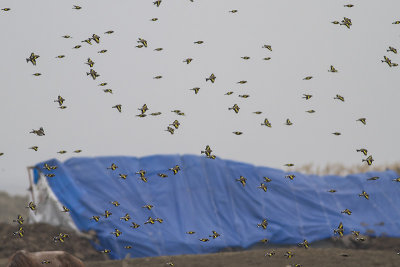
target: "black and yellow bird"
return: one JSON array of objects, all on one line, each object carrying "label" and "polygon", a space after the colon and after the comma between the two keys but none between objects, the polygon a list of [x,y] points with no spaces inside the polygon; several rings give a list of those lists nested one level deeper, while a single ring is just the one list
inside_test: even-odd
[{"label": "black and yellow bird", "polygon": [[126,174],[119,174],[119,177],[125,180],[126,180],[128,175]]},{"label": "black and yellow bird", "polygon": [[270,251],[272,252],[268,252],[264,255],[270,257],[271,257],[275,255],[276,254],[275,251]]},{"label": "black and yellow bird", "polygon": [[262,189],[264,192],[267,192],[267,186],[263,183],[261,183],[261,184],[258,188]]},{"label": "black and yellow bird", "polygon": [[239,11],[235,9],[233,10],[228,11],[231,13],[237,13]]},{"label": "black and yellow bird", "polygon": [[61,150],[56,153],[63,154],[64,154],[68,152],[64,150]]},{"label": "black and yellow bird", "polygon": [[60,59],[65,57],[65,55],[58,55],[60,56],[56,56],[56,58],[60,58]]},{"label": "black and yellow bird", "polygon": [[158,7],[159,7],[162,1],[160,0],[158,0],[152,3],[157,6]]},{"label": "black and yellow bird", "polygon": [[158,48],[154,49],[154,51],[162,51],[164,49],[162,48]]},{"label": "black and yellow bird", "polygon": [[241,58],[245,60],[247,60],[251,58],[247,56],[246,56],[242,57]]},{"label": "black and yellow bird", "polygon": [[178,120],[174,120],[172,124],[168,124],[174,127],[176,129],[178,129],[180,125],[179,121]]},{"label": "black and yellow bird", "polygon": [[77,45],[73,47],[73,49],[77,49],[81,48],[81,45]]},{"label": "black and yellow bird", "polygon": [[301,97],[307,100],[308,100],[313,96],[308,94],[303,94],[303,97]]},{"label": "black and yellow bird", "polygon": [[137,43],[141,43],[143,46],[147,48],[148,47],[148,43],[147,40],[140,38],[139,37]]},{"label": "black and yellow bird", "polygon": [[334,189],[330,189],[329,191],[328,189],[328,192],[333,193],[338,192]]},{"label": "black and yellow bird", "polygon": [[22,238],[24,235],[24,230],[22,226],[21,225],[18,229],[18,231],[14,232],[13,231],[13,235],[18,236]]},{"label": "black and yellow bird", "polygon": [[242,80],[236,83],[240,84],[244,84],[248,82],[246,80]]},{"label": "black and yellow bird", "polygon": [[105,249],[99,252],[107,254],[111,252],[111,250],[109,249]]},{"label": "black and yellow bird", "polygon": [[103,92],[113,94],[113,93],[112,89],[104,89]]},{"label": "black and yellow bird", "polygon": [[290,178],[288,179],[293,180],[295,177],[295,175],[291,174],[289,175],[285,175],[285,178]]},{"label": "black and yellow bird", "polygon": [[181,170],[179,165],[176,165],[172,168],[167,169],[173,171],[173,174],[176,175],[177,174],[179,170]]},{"label": "black and yellow bird", "polygon": [[387,63],[389,67],[392,67],[392,63],[390,59],[388,57],[384,56],[384,60],[380,60],[382,61],[380,62]]},{"label": "black and yellow bird", "polygon": [[29,202],[27,207],[25,208],[28,208],[32,210],[32,211],[35,210],[36,210],[36,206],[32,201],[30,202]]},{"label": "black and yellow bird", "polygon": [[341,213],[344,213],[348,215],[351,215],[353,213],[348,209],[344,209],[346,210],[341,211]]},{"label": "black and yellow bird", "polygon": [[113,170],[113,171],[117,169],[119,167],[114,163],[112,163],[110,167],[107,167],[107,169],[109,169]]},{"label": "black and yellow bird", "polygon": [[271,45],[263,45],[262,48],[265,48],[271,51],[272,51],[272,49]]},{"label": "black and yellow bird", "polygon": [[191,234],[189,235],[194,234],[196,233],[193,231],[189,231],[187,232],[185,233],[187,234]]},{"label": "black and yellow bird", "polygon": [[132,226],[129,227],[131,227],[135,229],[136,229],[140,227],[140,225],[135,223],[136,222],[131,222]]},{"label": "black and yellow bird", "polygon": [[5,12],[12,10],[9,8],[4,8],[0,10],[5,11],[7,11]]},{"label": "black and yellow bird", "polygon": [[366,159],[362,159],[362,162],[365,162],[363,161],[367,162],[367,163],[369,166],[373,164],[372,163],[374,160],[371,154],[370,157],[369,155]]},{"label": "black and yellow bird", "polygon": [[199,87],[195,87],[188,90],[192,90],[196,93],[194,94],[198,94],[198,93],[200,89]]},{"label": "black and yellow bird", "polygon": [[92,45],[91,40],[91,38],[87,38],[89,39],[86,39],[80,42],[82,42],[87,43],[91,45]]},{"label": "black and yellow bird", "polygon": [[306,77],[302,79],[304,80],[310,80],[314,77],[312,76],[306,76]]},{"label": "black and yellow bird", "polygon": [[316,111],[312,109],[310,110],[305,111],[305,112],[310,113],[315,113]]},{"label": "black and yellow bird", "polygon": [[215,82],[216,76],[212,73],[207,79],[206,77],[206,83],[209,79],[213,84]]},{"label": "black and yellow bird", "polygon": [[271,57],[266,57],[262,59],[265,60],[267,61],[271,59]]},{"label": "black and yellow bird", "polygon": [[168,175],[163,173],[158,173],[158,176],[162,178],[164,178],[168,177]]},{"label": "black and yellow bird", "polygon": [[105,34],[111,34],[115,32],[112,30],[110,30],[104,33]]},{"label": "black and yellow bird", "polygon": [[246,178],[242,176],[241,175],[239,179],[236,179],[236,181],[238,181],[243,185],[241,186],[245,187],[247,179],[248,178]]},{"label": "black and yellow bird", "polygon": [[142,206],[142,208],[146,208],[146,209],[150,210],[155,206],[148,204],[144,206]]},{"label": "black and yellow bird", "polygon": [[266,118],[265,118],[263,123],[260,124],[263,125],[264,125],[271,128],[272,126],[268,119]]},{"label": "black and yellow bird", "polygon": [[126,249],[131,249],[133,247],[130,245],[128,245],[123,247]]},{"label": "black and yellow bird", "polygon": [[339,234],[342,238],[344,234],[344,230],[342,222],[341,221],[338,227],[338,228],[333,230],[334,234]]},{"label": "black and yellow bird", "polygon": [[142,177],[145,176],[146,172],[147,171],[140,169],[142,170],[140,170],[134,174],[138,174]]},{"label": "black and yellow bird", "polygon": [[39,130],[34,130],[34,129],[29,133],[33,133],[37,135],[38,136],[43,136],[45,135],[43,127],[40,127]]},{"label": "black and yellow bird", "polygon": [[366,118],[360,118],[355,121],[359,121],[363,124],[366,125]]},{"label": "black and yellow bird", "polygon": [[104,214],[101,215],[104,216],[106,218],[110,217],[112,214],[112,213],[107,210],[106,209]]},{"label": "black and yellow bird", "polygon": [[27,63],[30,62],[34,65],[36,65],[36,59],[37,59],[41,56],[37,55],[36,55],[32,52],[30,56],[28,57],[30,58],[26,58],[26,61]]},{"label": "black and yellow bird", "polygon": [[206,147],[204,151],[201,151],[201,154],[203,154],[203,153],[207,156],[211,155],[212,151],[213,151],[208,144],[207,146],[206,144]]},{"label": "black and yellow bird", "polygon": [[115,207],[121,206],[119,205],[121,204],[117,201],[113,201],[109,203],[113,204]]},{"label": "black and yellow bird", "polygon": [[35,151],[38,151],[39,146],[38,148],[38,146],[33,146],[28,149],[31,149]]},{"label": "black and yellow bird", "polygon": [[284,255],[285,257],[289,259],[290,258],[294,257],[294,253],[290,251],[287,251]]},{"label": "black and yellow bird", "polygon": [[86,63],[85,61],[85,64],[89,65],[90,69],[91,68],[93,67],[95,63],[89,58],[88,58]]},{"label": "black and yellow bird", "polygon": [[118,104],[114,106],[111,108],[116,108],[118,111],[119,112],[121,113],[122,111],[122,105],[120,104]]},{"label": "black and yellow bird", "polygon": [[214,234],[210,235],[208,236],[211,237],[214,239],[220,236],[220,234],[213,230],[212,233]]},{"label": "black and yellow bird", "polygon": [[150,114],[152,116],[157,116],[163,114],[160,112],[155,112]]},{"label": "black and yellow bird", "polygon": [[339,132],[335,132],[331,134],[338,136],[342,134]]},{"label": "black and yellow bird", "polygon": [[263,111],[257,111],[253,112],[253,113],[258,115],[263,113],[261,112]]},{"label": "black and yellow bird", "polygon": [[117,238],[118,237],[123,233],[121,231],[116,228],[115,227],[115,231],[110,234],[114,234]]},{"label": "black and yellow bird", "polygon": [[90,75],[94,81],[97,77],[101,76],[93,69],[89,69],[91,70],[88,72],[87,71],[87,76],[88,76]]},{"label": "black and yellow bird", "polygon": [[237,104],[234,104],[233,107],[229,108],[228,109],[228,110],[232,110],[237,114],[239,112],[240,108]]},{"label": "black and yellow bird", "polygon": [[196,44],[203,44],[205,42],[200,40],[198,41],[193,42]]},{"label": "black and yellow bird", "polygon": [[306,249],[310,248],[309,247],[309,243],[305,238],[304,241],[302,243],[298,243],[298,246],[302,247],[302,246]]},{"label": "black and yellow bird", "polygon": [[367,180],[372,181],[377,180],[381,177],[375,176],[367,179]]},{"label": "black and yellow bird", "polygon": [[120,217],[120,220],[129,221],[130,220],[130,216],[127,212],[125,215],[126,216]]},{"label": "black and yellow bird", "polygon": [[23,217],[21,215],[17,215],[17,219],[12,221],[15,222],[16,222],[20,225],[22,225],[24,221]]},{"label": "black and yellow bird", "polygon": [[329,70],[327,71],[330,72],[335,73],[339,71],[335,68],[335,67],[331,65]]},{"label": "black and yellow bird", "polygon": [[265,230],[267,228],[268,224],[267,219],[263,219],[261,223],[256,225],[258,226],[256,227],[261,227]]},{"label": "black and yellow bird", "polygon": [[46,174],[44,176],[51,178],[56,176],[54,175],[56,174]]},{"label": "black and yellow bird", "polygon": [[392,180],[392,181],[399,182],[400,182],[400,177],[398,178]]},{"label": "black and yellow bird", "polygon": [[99,51],[97,52],[99,53],[105,53],[109,50],[104,49]]},{"label": "black and yellow bird", "polygon": [[168,125],[167,130],[164,130],[170,133],[172,136],[174,133],[175,129],[171,127],[169,127]]},{"label": "black and yellow bird", "polygon": [[399,21],[395,21],[391,24],[400,24],[400,20]]},{"label": "black and yellow bird", "polygon": [[153,79],[161,79],[163,77],[160,75],[153,77]]},{"label": "black and yellow bird", "polygon": [[268,177],[263,177],[265,182],[271,182],[272,180]]},{"label": "black and yellow bird", "polygon": [[330,23],[336,24],[340,24],[340,22],[338,21],[333,21]]},{"label": "black and yellow bird", "polygon": [[62,208],[63,208],[62,212],[70,212],[70,209],[63,205]]},{"label": "black and yellow bird", "polygon": [[207,242],[210,240],[207,238],[203,238],[199,239],[201,242]]},{"label": "black and yellow bird", "polygon": [[81,153],[83,151],[79,149],[77,150],[72,151],[75,153]]},{"label": "black and yellow bird", "polygon": [[238,97],[243,98],[248,98],[251,96],[247,94],[243,94],[245,95],[238,95]]},{"label": "black and yellow bird", "polygon": [[60,37],[67,39],[69,38],[73,38],[69,35],[65,35]]},{"label": "black and yellow bird", "polygon": [[97,44],[100,43],[100,36],[96,35],[97,34],[93,34],[91,39],[95,41]]},{"label": "black and yellow bird", "polygon": [[105,86],[109,83],[106,82],[105,82],[98,84],[98,86]]},{"label": "black and yellow bird", "polygon": [[39,73],[35,73],[31,75],[37,76],[41,76],[43,74]]},{"label": "black and yellow bird", "polygon": [[226,95],[230,95],[234,93],[235,92],[230,91],[224,94]]},{"label": "black and yellow bird", "polygon": [[81,6],[73,5],[73,9],[74,9],[78,10],[82,8]]},{"label": "black and yellow bird", "polygon": [[356,149],[356,152],[360,152],[364,154],[366,156],[367,156],[368,150],[364,148],[359,148],[361,149]]},{"label": "black and yellow bird", "polygon": [[353,4],[348,4],[343,6],[346,7],[350,8],[354,6]]},{"label": "black and yellow bird", "polygon": [[289,126],[294,124],[290,121],[289,117],[288,119],[287,119],[285,124]]},{"label": "black and yellow bird", "polygon": [[241,135],[244,133],[239,131],[235,131],[231,133],[233,133],[233,134],[237,135]]},{"label": "black and yellow bird", "polygon": [[192,58],[188,58],[182,61],[185,62],[188,64],[191,63],[193,59]]},{"label": "black and yellow bird", "polygon": [[397,49],[393,47],[389,46],[389,50],[388,48],[387,52],[394,52],[392,53],[397,54]]},{"label": "black and yellow bird", "polygon": [[155,222],[155,221],[152,217],[148,217],[148,220],[143,224],[154,224]]},{"label": "black and yellow bird", "polygon": [[334,98],[335,99],[337,99],[343,102],[345,101],[343,96],[337,94]]},{"label": "black and yellow bird", "polygon": [[149,110],[147,106],[147,104],[145,104],[140,108],[137,109],[141,111],[141,114],[143,114],[148,110]]},{"label": "black and yellow bird", "polygon": [[369,194],[368,194],[363,190],[361,194],[358,195],[361,197],[365,197],[368,201],[369,197]]},{"label": "black and yellow bird", "polygon": [[98,216],[92,216],[91,219],[92,219],[96,222],[99,222],[100,217]]},{"label": "black and yellow bird", "polygon": [[153,22],[158,21],[158,18],[153,18],[149,20]]}]

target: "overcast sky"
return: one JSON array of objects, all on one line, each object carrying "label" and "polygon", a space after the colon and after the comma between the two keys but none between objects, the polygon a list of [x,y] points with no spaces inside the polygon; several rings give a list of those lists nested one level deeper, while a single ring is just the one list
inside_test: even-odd
[{"label": "overcast sky", "polygon": [[[219,158],[236,160],[263,166],[282,168],[284,163],[324,165],[328,163],[361,164],[364,156],[355,150],[366,147],[377,165],[399,161],[399,135],[400,66],[391,68],[380,60],[386,55],[394,62],[400,63],[400,25],[391,24],[400,18],[400,1],[329,1],[311,0],[293,1],[237,0],[223,1],[201,0],[163,0],[159,8],[151,0],[129,1],[9,1],[0,2],[0,8],[12,8],[8,12],[0,11],[1,42],[0,141],[0,189],[15,194],[25,194],[28,184],[26,167],[51,158],[66,159],[77,156],[105,156],[116,155],[143,156],[157,154],[199,154],[208,143]],[[94,69],[101,75],[95,80],[86,75],[90,67],[84,63],[89,56],[95,62]],[[144,103],[150,108],[147,113],[162,112],[160,116],[135,117]],[[182,124],[173,136],[164,131],[176,118]],[[335,20],[341,21],[344,16],[353,19],[351,29],[330,23]],[[95,33],[100,36],[100,44],[80,42]],[[40,55],[35,66],[25,60],[31,52]],[[60,109],[54,101],[60,94],[65,100],[66,109]],[[148,40],[148,48],[135,48],[139,37]],[[41,137],[28,133],[43,126],[46,135]],[[214,84],[204,79],[212,73],[217,77]],[[239,114],[227,109],[235,104],[240,106]],[[271,122],[272,128],[260,125],[266,117]],[[187,116],[170,113],[174,109],[181,109]],[[336,93],[345,97],[345,103],[334,99]],[[389,46],[399,49],[399,53],[386,52]],[[362,117],[367,118],[367,126],[355,120]],[[111,107],[117,104],[122,104],[122,113]],[[303,94],[313,94],[310,100],[301,99]],[[185,58],[194,58],[190,65],[182,62]],[[327,72],[331,64],[340,72]],[[265,44],[272,45],[272,52],[261,47]],[[198,95],[188,89],[200,86]],[[283,125],[288,117],[293,122],[292,126]],[[239,94],[250,94],[248,99],[238,98]],[[107,88],[113,89],[113,95],[102,92]],[[37,152],[27,148],[35,145],[40,146]],[[234,135],[232,131],[242,131],[244,135]],[[351,9],[343,6],[348,3],[355,4]],[[309,82],[302,79],[307,76],[314,76]],[[80,10],[72,9],[73,5],[83,6]],[[105,88],[97,85],[103,82],[109,83]],[[69,152],[63,155],[57,154],[61,149]],[[115,31],[110,36],[103,33],[109,30]],[[82,148],[81,155],[71,152]],[[62,35],[71,35],[72,39],[63,39]],[[98,54],[101,49],[107,49],[108,53]],[[247,80],[246,85],[236,84],[242,80]],[[202,45],[193,44],[199,40],[205,41]],[[332,132],[341,132],[342,136],[334,136]],[[32,76],[35,72],[43,73],[38,77]],[[236,14],[229,13],[233,8],[238,10]],[[313,115],[304,111],[315,109]],[[78,49],[71,49],[76,45],[83,45]],[[265,57],[272,57],[269,61],[261,60]],[[164,51],[153,51],[161,46]],[[161,74],[163,79],[152,79]],[[232,96],[223,95],[232,90]],[[253,111],[263,111],[257,116]],[[61,59],[55,57],[59,55],[66,55]],[[159,18],[155,23],[150,18]]]}]

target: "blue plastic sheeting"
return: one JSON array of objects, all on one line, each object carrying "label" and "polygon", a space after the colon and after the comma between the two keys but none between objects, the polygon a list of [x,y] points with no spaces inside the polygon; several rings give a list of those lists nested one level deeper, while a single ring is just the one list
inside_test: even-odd
[{"label": "blue plastic sheeting", "polygon": [[[400,184],[391,180],[398,177],[394,171],[376,172],[349,175],[345,177],[330,175],[326,176],[306,175],[295,172],[287,173],[281,170],[218,159],[213,160],[198,156],[158,155],[141,158],[123,157],[72,158],[62,163],[55,159],[35,165],[45,174],[54,173],[55,177],[47,177],[48,183],[61,203],[71,209],[70,214],[77,227],[82,231],[93,229],[97,232],[100,243],[96,249],[111,249],[110,257],[114,259],[122,259],[128,252],[133,257],[140,257],[166,255],[207,253],[216,252],[226,247],[238,247],[247,248],[265,238],[276,244],[295,244],[306,239],[310,242],[331,237],[335,228],[343,221],[345,235],[354,229],[365,233],[367,229],[373,229],[378,236],[383,233],[395,237],[400,237]],[[99,223],[90,218],[94,215],[103,215],[106,209],[113,214],[108,218],[101,216]],[[268,188],[267,193],[259,188],[264,176],[273,180],[266,184]],[[163,219],[163,223],[145,224],[149,216]],[[139,179],[137,172],[142,169],[146,170],[147,184]],[[266,230],[256,226],[266,217],[269,224]],[[49,171],[42,168],[45,163],[58,166],[56,170]],[[182,169],[175,176],[169,168],[179,165]],[[241,175],[248,179],[244,188],[237,180]],[[210,236],[213,229],[222,235],[214,239]],[[132,220],[126,221],[119,219],[128,212]],[[369,200],[359,196],[364,189],[369,195]],[[114,171],[107,169],[113,162],[119,167]],[[353,212],[351,216],[340,212],[347,208]],[[120,202],[120,207],[114,207],[110,202],[115,200]],[[116,227],[122,234],[118,237],[112,234]],[[130,228],[132,221],[140,225],[138,229]],[[288,174],[295,174],[294,181],[284,177]],[[147,204],[155,206],[150,210],[142,207]],[[200,242],[199,238],[209,238],[210,242]],[[166,173],[168,177],[160,178],[157,173]],[[368,181],[372,176],[380,176],[378,180]],[[128,175],[126,180],[120,178],[119,173]],[[336,189],[337,193],[328,193],[329,189]],[[186,234],[187,231],[195,231],[195,235]],[[131,245],[133,249],[124,249],[126,245]],[[38,179],[38,172],[35,172],[35,183]],[[384,221],[384,225],[375,225]]]}]

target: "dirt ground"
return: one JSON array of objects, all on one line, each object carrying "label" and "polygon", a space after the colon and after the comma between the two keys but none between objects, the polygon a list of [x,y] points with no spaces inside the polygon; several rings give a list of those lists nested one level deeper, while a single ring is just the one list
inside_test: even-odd
[{"label": "dirt ground", "polygon": [[[231,267],[256,266],[294,266],[299,263],[303,266],[379,266],[400,266],[400,255],[396,254],[400,251],[400,238],[379,237],[373,238],[367,236],[364,242],[356,241],[354,237],[350,236],[328,239],[311,244],[309,249],[298,247],[277,247],[271,244],[260,244],[247,251],[228,251],[212,254],[196,255],[184,255],[129,259],[116,261],[107,260],[106,256],[93,248],[87,238],[79,236],[70,231],[62,228],[40,223],[41,224],[24,225],[25,233],[22,239],[12,235],[19,227],[15,224],[0,223],[0,267],[5,266],[8,258],[17,250],[23,249],[33,252],[47,250],[64,250],[83,260],[88,267],[111,267],[142,266],[146,267],[167,266],[167,262],[173,262],[173,266],[196,267],[204,266],[209,267],[227,266]],[[69,238],[62,243],[53,241],[53,237],[61,233],[69,233]],[[294,256],[289,259],[284,255],[288,251],[294,252]],[[269,257],[264,254],[275,250],[275,255]]]},{"label": "dirt ground", "polygon": [[[332,267],[336,266],[347,267],[354,267],[358,266],[362,267],[375,266],[391,266],[396,267],[400,266],[400,257],[395,251],[387,250],[360,250],[332,248],[312,248],[306,249],[294,247],[296,248],[281,248],[275,249],[275,255],[271,257],[265,256],[265,253],[272,251],[271,249],[265,250],[255,250],[235,252],[227,252],[211,254],[197,255],[164,256],[160,257],[143,258],[113,261],[108,260],[102,261],[85,261],[85,266],[90,267],[123,267],[132,266],[157,267],[170,266],[166,263],[171,262],[177,267],[223,267],[227,266],[232,267],[275,266],[285,267],[300,264],[305,267],[310,266]],[[288,259],[283,255],[288,251],[292,251],[294,254],[293,258]],[[6,260],[0,260],[1,267],[5,266]]]}]

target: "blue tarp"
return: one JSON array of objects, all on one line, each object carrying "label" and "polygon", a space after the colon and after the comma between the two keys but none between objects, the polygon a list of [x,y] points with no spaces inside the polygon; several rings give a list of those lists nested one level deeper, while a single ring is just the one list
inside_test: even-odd
[{"label": "blue tarp", "polygon": [[[96,249],[111,249],[110,257],[114,259],[122,259],[128,253],[133,257],[140,257],[166,255],[207,253],[216,252],[227,247],[238,247],[247,248],[265,238],[276,244],[295,244],[306,239],[310,242],[331,237],[335,228],[343,221],[345,235],[354,229],[365,233],[367,229],[373,229],[378,236],[383,233],[400,238],[400,184],[393,181],[398,176],[394,171],[376,172],[349,175],[345,177],[330,175],[325,176],[307,175],[295,172],[288,173],[281,170],[219,159],[212,160],[204,157],[188,155],[156,155],[141,158],[127,157],[72,158],[62,163],[54,159],[35,165],[44,174],[54,173],[56,177],[46,177],[51,188],[61,203],[70,209],[71,216],[77,227],[82,231],[93,229],[97,232],[100,243]],[[264,176],[269,177],[272,181],[267,184],[267,193],[259,188]],[[108,218],[101,216],[99,223],[90,218],[94,215],[103,215],[106,209],[113,214]],[[163,223],[144,224],[149,217],[163,219]],[[136,173],[140,170],[146,170],[147,183],[142,181]],[[268,222],[267,230],[257,226],[265,218]],[[45,163],[59,168],[50,171],[42,168]],[[175,176],[169,168],[179,165],[181,169]],[[241,175],[247,179],[245,187],[237,180]],[[369,195],[369,200],[359,196],[364,189]],[[210,236],[213,230],[222,235],[214,239]],[[127,213],[132,217],[129,221],[120,220]],[[123,233],[118,237],[112,234],[116,228]],[[107,169],[113,162],[119,167],[115,170]],[[351,216],[340,212],[346,209],[352,210]],[[119,201],[120,207],[114,207],[110,201]],[[140,225],[137,229],[130,227],[132,221]],[[293,181],[284,176],[289,174],[295,174]],[[148,204],[155,206],[150,210],[142,207]],[[378,180],[368,181],[372,176],[380,176]],[[157,173],[165,173],[169,177],[161,178]],[[128,174],[126,179],[119,178],[119,174]],[[209,242],[200,242],[200,238],[209,238]],[[40,178],[36,170],[35,182]],[[124,249],[126,245],[131,245],[133,249]],[[331,189],[336,189],[335,193],[326,192]],[[196,234],[186,234],[192,230]],[[377,226],[381,221],[385,224]]]}]

